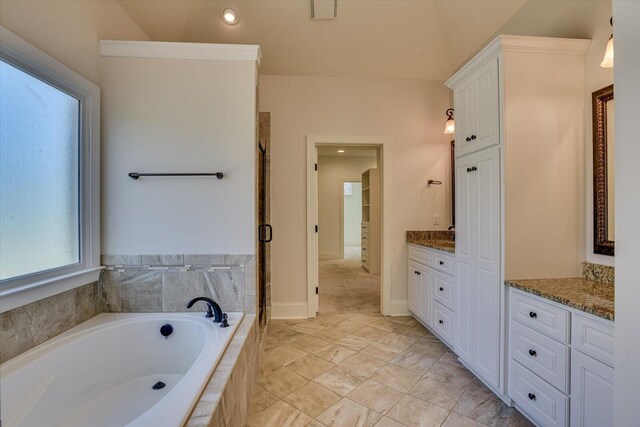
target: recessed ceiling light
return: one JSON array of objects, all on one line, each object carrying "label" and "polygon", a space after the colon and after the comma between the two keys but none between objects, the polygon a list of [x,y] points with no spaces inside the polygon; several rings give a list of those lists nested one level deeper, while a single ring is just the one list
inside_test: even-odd
[{"label": "recessed ceiling light", "polygon": [[237,12],[233,8],[229,7],[227,7],[222,10],[222,18],[225,23],[229,25],[233,25],[237,24],[239,20]]},{"label": "recessed ceiling light", "polygon": [[341,149],[337,151],[339,152],[337,153],[343,153],[346,151]]}]

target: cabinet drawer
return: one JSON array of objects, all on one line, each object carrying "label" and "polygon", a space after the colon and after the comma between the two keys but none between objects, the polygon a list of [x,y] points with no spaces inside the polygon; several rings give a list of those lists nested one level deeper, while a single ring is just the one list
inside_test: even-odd
[{"label": "cabinet drawer", "polygon": [[437,252],[434,255],[434,268],[446,274],[453,275],[454,273],[454,257],[452,256]]},{"label": "cabinet drawer", "polygon": [[536,420],[541,425],[547,427],[558,427],[567,425],[567,418],[569,401],[568,397],[551,386],[514,360],[510,360],[509,383],[509,395],[515,402],[520,407]]},{"label": "cabinet drawer", "polygon": [[455,311],[456,304],[455,306],[457,292],[455,290],[455,281],[453,277],[436,271],[434,275],[434,286],[433,291],[434,299],[453,311]]},{"label": "cabinet drawer", "polygon": [[536,330],[564,343],[569,343],[569,338],[570,312],[545,302],[540,299],[512,289],[510,293],[510,308],[512,318]]},{"label": "cabinet drawer", "polygon": [[455,324],[456,320],[455,315],[453,312],[436,301],[433,306],[433,321],[432,326],[434,330],[445,342],[451,346],[455,345],[454,340]]},{"label": "cabinet drawer", "polygon": [[426,248],[414,245],[409,245],[409,259],[416,261],[427,266],[433,267],[434,257],[434,253]]},{"label": "cabinet drawer", "polygon": [[510,353],[511,357],[564,393],[568,393],[569,389],[569,360],[570,352],[569,347],[542,334],[517,322],[511,322],[510,327]]},{"label": "cabinet drawer", "polygon": [[594,358],[610,366],[614,366],[614,329],[612,325],[588,318],[579,314],[574,314],[571,331],[572,333],[572,341],[573,347]]}]

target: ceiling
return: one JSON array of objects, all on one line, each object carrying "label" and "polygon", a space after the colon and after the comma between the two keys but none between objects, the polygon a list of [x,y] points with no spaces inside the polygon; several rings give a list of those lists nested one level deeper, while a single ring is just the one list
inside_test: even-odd
[{"label": "ceiling", "polygon": [[[338,20],[311,21],[309,0],[116,0],[147,34],[151,40],[215,43],[260,44],[263,57],[260,73],[273,75],[375,77],[445,80],[495,35],[504,34],[588,38],[592,35],[595,19],[609,19],[594,15],[599,1],[610,3],[612,0],[338,0]],[[222,23],[220,12],[226,5],[237,9],[240,20],[234,27]]]}]

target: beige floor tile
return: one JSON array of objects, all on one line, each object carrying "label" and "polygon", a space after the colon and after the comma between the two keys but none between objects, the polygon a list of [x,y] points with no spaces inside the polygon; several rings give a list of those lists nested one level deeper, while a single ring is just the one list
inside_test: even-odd
[{"label": "beige floor tile", "polygon": [[353,314],[320,314],[320,313],[316,315],[316,319],[329,324],[335,324],[345,320],[353,316]]},{"label": "beige floor tile", "polygon": [[381,418],[379,422],[375,424],[375,427],[407,427],[405,426],[399,422],[385,416],[385,417]]},{"label": "beige floor tile", "polygon": [[409,395],[405,395],[387,414],[387,416],[402,423],[409,427],[439,427],[445,420],[449,412],[444,409],[421,400]]},{"label": "beige floor tile", "polygon": [[422,338],[427,336],[428,332],[422,325],[419,324],[415,325],[405,325],[393,331],[398,334],[410,337],[417,338]]},{"label": "beige floor tile", "polygon": [[385,362],[362,353],[358,353],[353,356],[345,360],[338,365],[342,367],[357,373],[368,378],[375,373],[386,364]]},{"label": "beige floor tile", "polygon": [[315,332],[312,336],[328,341],[333,342],[348,335],[348,333],[337,329],[333,326],[326,327],[320,330]]},{"label": "beige floor tile", "polygon": [[290,328],[298,332],[306,334],[312,334],[330,325],[320,321],[313,320],[309,320],[306,322],[298,324]]},{"label": "beige floor tile", "polygon": [[317,377],[333,367],[334,367],[334,364],[316,356],[308,354],[286,365],[287,369],[288,369],[309,380],[313,380]]},{"label": "beige floor tile", "polygon": [[422,374],[427,373],[439,360],[439,356],[434,356],[426,354],[418,353],[408,348],[389,362],[393,364]]},{"label": "beige floor tile", "polygon": [[472,373],[465,368],[457,365],[439,361],[434,365],[432,369],[425,375],[444,383],[451,383],[458,387],[465,387],[471,384],[475,377]]},{"label": "beige floor tile", "polygon": [[448,410],[452,409],[465,391],[466,386],[458,386],[452,382],[446,383],[441,382],[427,376],[425,376],[412,387],[409,392],[410,394],[423,400]]},{"label": "beige floor tile", "polygon": [[395,349],[403,351],[408,348],[416,342],[418,342],[416,338],[403,335],[399,334],[395,332],[392,332],[381,338],[377,340],[378,342],[389,346]]},{"label": "beige floor tile", "polygon": [[260,374],[258,381],[258,385],[262,387],[269,392],[280,398],[283,398],[308,382],[306,379],[284,367],[282,367],[266,375]]},{"label": "beige floor tile", "polygon": [[408,370],[391,364],[388,364],[379,370],[371,377],[371,379],[405,393],[409,391],[412,387],[422,377],[421,373]]},{"label": "beige floor tile", "polygon": [[356,354],[357,352],[341,346],[337,344],[330,344],[322,348],[321,348],[314,352],[315,355],[323,359],[335,364],[339,363],[348,358]]},{"label": "beige floor tile", "polygon": [[269,336],[274,339],[281,342],[285,343],[285,344],[298,337],[303,334],[299,332],[290,328],[285,329],[273,332],[273,333],[269,332]]},{"label": "beige floor tile", "polygon": [[309,424],[308,423],[306,427],[326,427],[325,425],[318,421],[314,419]]},{"label": "beige floor tile", "polygon": [[440,360],[444,362],[455,364],[459,366],[463,366],[461,362],[458,360],[458,356],[453,352],[452,351],[448,351],[448,352],[444,354]]},{"label": "beige floor tile", "polygon": [[356,373],[348,370],[339,366],[336,366],[319,376],[314,381],[340,395],[345,396],[355,389],[358,386],[364,382],[367,378]]},{"label": "beige floor tile", "polygon": [[383,361],[388,362],[392,360],[399,354],[403,351],[402,350],[396,349],[385,344],[379,342],[375,342],[362,349],[362,352]]},{"label": "beige floor tile", "polygon": [[466,416],[484,424],[494,427],[503,427],[508,426],[511,418],[516,411],[508,406],[478,380],[476,378],[469,386],[462,396],[453,408],[453,412]]},{"label": "beige floor tile", "polygon": [[296,408],[313,417],[317,417],[343,397],[329,390],[314,382],[310,382],[287,396],[283,400]]},{"label": "beige floor tile", "polygon": [[378,327],[366,325],[352,332],[352,334],[358,336],[374,341],[379,339],[388,334],[390,332],[386,329],[382,329]]},{"label": "beige floor tile", "polygon": [[312,353],[320,348],[321,348],[330,344],[330,342],[316,337],[311,335],[305,335],[298,337],[288,343],[289,346],[300,350],[308,353]]},{"label": "beige floor tile", "polygon": [[425,354],[442,357],[449,351],[448,347],[438,340],[423,339],[418,340],[409,347],[409,349],[418,353]]},{"label": "beige floor tile", "polygon": [[250,417],[247,424],[248,427],[306,427],[312,420],[312,418],[283,401],[279,401],[269,407]]},{"label": "beige floor tile", "polygon": [[249,412],[249,416],[253,415],[257,413],[270,406],[279,400],[276,396],[270,393],[261,387],[257,386],[253,392],[250,404]]},{"label": "beige floor tile", "polygon": [[355,351],[358,351],[369,345],[373,343],[373,341],[354,335],[350,334],[334,342],[337,344]]},{"label": "beige floor tile", "polygon": [[403,393],[385,385],[371,380],[367,380],[351,392],[347,397],[352,400],[373,410],[382,414],[388,411],[403,395]]},{"label": "beige floor tile", "polygon": [[339,330],[347,333],[350,334],[355,331],[365,326],[364,324],[353,320],[353,318],[350,318],[345,320],[334,325],[335,328]]},{"label": "beige floor tile", "polygon": [[466,417],[462,415],[451,412],[445,421],[442,425],[442,427],[486,427],[486,425],[480,423],[470,418]]},{"label": "beige floor tile", "polygon": [[285,345],[267,351],[263,354],[261,362],[261,367],[266,371],[277,369],[294,361],[306,355],[307,353],[298,349]]},{"label": "beige floor tile", "polygon": [[325,425],[329,427],[372,427],[383,416],[374,411],[347,398],[344,398],[338,402],[323,413],[317,419]]},{"label": "beige floor tile", "polygon": [[527,419],[526,417],[516,410],[515,410],[509,422],[509,427],[534,427],[534,424]]}]

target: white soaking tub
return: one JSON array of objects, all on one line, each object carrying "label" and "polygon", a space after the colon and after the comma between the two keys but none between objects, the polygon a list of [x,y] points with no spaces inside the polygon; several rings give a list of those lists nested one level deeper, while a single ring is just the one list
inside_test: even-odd
[{"label": "white soaking tub", "polygon": [[[36,347],[0,365],[1,422],[3,427],[60,426],[68,427],[147,426],[178,427],[185,422],[243,317],[243,313],[228,313],[230,327],[223,328],[204,317],[204,313],[103,313]],[[172,325],[173,331],[166,339],[159,330],[165,323]]]}]

